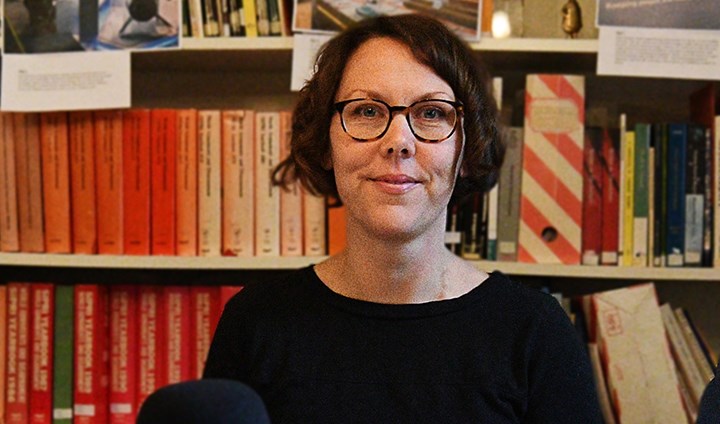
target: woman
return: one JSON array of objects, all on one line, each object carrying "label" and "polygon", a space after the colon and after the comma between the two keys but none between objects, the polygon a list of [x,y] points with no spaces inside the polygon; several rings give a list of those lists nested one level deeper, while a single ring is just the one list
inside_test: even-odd
[{"label": "woman", "polygon": [[449,252],[444,245],[446,211],[450,198],[485,189],[494,181],[501,155],[495,120],[496,112],[485,74],[478,68],[466,46],[441,24],[420,14],[367,20],[332,39],[321,52],[315,74],[302,91],[294,114],[292,154],[278,169],[278,178],[285,183],[297,178],[314,193],[337,196],[347,207],[347,248],[320,263],[274,281],[248,287],[228,303],[219,324],[206,364],[205,377],[236,379],[252,386],[262,397],[274,423],[388,422],[518,422],[587,423],[600,421],[590,366],[570,323],[554,299],[510,281],[500,273],[487,274]]}]

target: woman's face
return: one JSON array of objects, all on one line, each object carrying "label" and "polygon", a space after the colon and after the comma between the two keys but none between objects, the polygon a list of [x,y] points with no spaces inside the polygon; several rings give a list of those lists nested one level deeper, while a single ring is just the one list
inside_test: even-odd
[{"label": "woman's face", "polygon": [[[453,191],[458,165],[461,161],[462,141],[463,134],[460,122],[452,136],[439,143],[420,142],[412,133],[404,114],[395,113],[387,132],[376,141],[356,141],[343,130],[339,112],[333,116],[330,128],[331,150],[331,162],[340,198],[347,207],[349,224],[356,224],[366,231],[382,238],[414,238],[431,230],[444,231],[447,204]],[[391,106],[407,106],[420,100],[433,99],[456,101],[455,95],[450,86],[429,67],[417,61],[407,46],[390,38],[373,38],[361,45],[348,61],[335,98],[337,102],[358,98],[369,98],[381,100]]]}]

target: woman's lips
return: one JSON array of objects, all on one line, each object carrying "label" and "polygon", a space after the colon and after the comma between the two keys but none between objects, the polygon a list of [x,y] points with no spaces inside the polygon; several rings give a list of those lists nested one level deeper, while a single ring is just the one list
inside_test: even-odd
[{"label": "woman's lips", "polygon": [[402,174],[388,174],[370,178],[376,187],[382,191],[389,194],[404,194],[420,184],[420,181],[412,177]]}]

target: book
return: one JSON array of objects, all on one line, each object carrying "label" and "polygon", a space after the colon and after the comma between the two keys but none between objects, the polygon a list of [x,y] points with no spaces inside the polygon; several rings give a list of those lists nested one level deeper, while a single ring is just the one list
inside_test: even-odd
[{"label": "book", "polygon": [[177,113],[178,137],[176,174],[176,205],[182,205],[176,209],[176,253],[180,256],[196,256],[198,252],[198,239],[197,235],[198,227],[197,219],[198,197],[198,167],[197,156],[198,152],[197,111],[193,109],[179,109]]},{"label": "book", "polygon": [[257,37],[258,35],[257,17],[256,12],[255,0],[241,0],[242,2],[244,16],[245,36],[250,38],[253,37]]},{"label": "book", "polygon": [[503,127],[502,137],[505,143],[505,158],[500,169],[500,175],[498,179],[498,231],[497,242],[498,260],[512,262],[517,260],[517,246],[520,221],[520,187],[522,175],[522,127]]},{"label": "book", "polygon": [[255,212],[254,208],[255,194],[254,174],[255,112],[250,110],[227,110],[222,112],[222,228],[222,255],[250,257],[254,255],[254,246]]},{"label": "book", "polygon": [[5,410],[7,386],[7,376],[6,372],[8,343],[7,332],[8,319],[7,312],[8,303],[7,292],[7,285],[0,285],[0,364],[3,364],[0,367],[0,416],[4,423],[5,417]]},{"label": "book", "polygon": [[198,250],[200,256],[219,256],[221,247],[221,205],[222,201],[221,194],[221,152],[222,146],[221,125],[221,114],[219,110],[200,110],[198,114]]},{"label": "book", "polygon": [[666,194],[667,198],[666,219],[666,245],[667,267],[684,266],[684,257],[685,239],[684,235],[685,219],[685,203],[687,151],[687,124],[669,124],[668,129],[667,162],[667,175]]},{"label": "book", "polygon": [[704,242],[705,198],[705,176],[709,170],[706,164],[706,127],[690,123],[687,128],[688,134],[687,139],[685,192],[684,247],[684,266],[701,266],[703,261]]},{"label": "book", "polygon": [[[300,183],[296,181],[287,189],[280,189],[280,252],[281,256],[301,256],[303,253],[303,238],[302,193],[300,187]],[[291,119],[291,112],[287,111],[280,111],[280,157],[283,161],[290,153],[290,145],[292,136]]]},{"label": "book", "polygon": [[302,198],[303,236],[303,256],[320,256],[325,255],[327,251],[326,235],[326,210],[324,197],[314,195],[301,187]]},{"label": "book", "polygon": [[694,406],[698,405],[707,381],[704,380],[695,362],[689,347],[673,311],[672,306],[668,303],[663,303],[660,307],[660,311],[672,354],[676,364],[691,396]]},{"label": "book", "polygon": [[189,287],[177,286],[164,286],[162,296],[163,308],[162,312],[163,342],[164,348],[163,353],[164,357],[159,363],[165,368],[162,373],[165,377],[164,384],[172,384],[190,380],[191,376],[190,372],[191,364],[190,351],[192,343],[190,336],[191,301]]},{"label": "book", "polygon": [[347,209],[345,205],[340,204],[335,200],[328,198],[327,203],[327,251],[328,255],[334,255],[344,250],[347,243]]},{"label": "book", "polygon": [[151,114],[150,138],[151,142],[150,156],[151,164],[151,255],[174,255],[176,244],[175,236],[176,232],[175,222],[176,204],[176,185],[177,115],[175,109],[152,109]]},{"label": "book", "polygon": [[95,134],[95,166],[97,201],[97,213],[98,253],[119,255],[123,253],[123,176],[123,121],[122,112],[118,110],[93,111]]},{"label": "book", "polygon": [[603,217],[602,186],[603,180],[602,176],[603,170],[600,159],[602,147],[602,127],[587,127],[585,131],[584,158],[583,163],[583,195],[582,236],[582,265],[599,265],[602,251],[602,225]]},{"label": "book", "polygon": [[649,195],[649,179],[650,173],[649,166],[649,162],[651,130],[650,124],[644,123],[636,123],[634,133],[635,137],[634,158],[633,199],[632,242],[632,251],[631,264],[634,266],[648,266],[648,260],[649,216],[650,212]]},{"label": "book", "polygon": [[688,318],[687,311],[680,307],[678,307],[673,310],[676,320],[697,368],[705,385],[711,381],[714,377],[714,369],[715,364],[710,363],[692,326]]},{"label": "book", "polygon": [[19,238],[21,251],[26,252],[39,253],[45,251],[43,225],[42,196],[42,174],[39,123],[39,114],[33,113],[14,113],[13,118],[15,145],[15,157],[17,192]]},{"label": "book", "polygon": [[67,116],[66,112],[50,112],[40,114],[41,146],[43,193],[43,206],[45,249],[47,253],[70,253],[72,249],[70,186],[69,153]]},{"label": "book", "polygon": [[95,161],[95,142],[92,112],[86,111],[75,111],[69,113],[69,138],[70,152],[71,198],[73,245],[73,253],[93,254],[97,252],[97,221],[96,198]]},{"label": "book", "polygon": [[458,221],[462,232],[461,251],[461,257],[471,260],[479,260],[485,257],[486,227],[487,223],[486,215],[487,213],[487,205],[486,196],[481,193],[473,193],[460,205]]},{"label": "book", "polygon": [[123,227],[124,255],[150,255],[150,189],[151,185],[150,168],[150,111],[146,109],[131,109],[123,112],[123,205],[124,209],[123,220]]},{"label": "book", "polygon": [[9,252],[19,251],[20,247],[18,220],[17,197],[17,188],[15,158],[15,140],[12,114],[3,112],[0,116],[0,122],[2,125],[0,152],[0,170],[2,177],[0,180],[0,251]]},{"label": "book", "polygon": [[597,343],[592,342],[587,344],[587,347],[592,367],[596,390],[598,395],[598,399],[605,424],[615,424],[615,418],[606,383],[599,350]]},{"label": "book", "polygon": [[23,423],[29,422],[29,389],[30,365],[29,361],[30,347],[29,339],[30,331],[30,283],[10,282],[7,286],[7,335],[6,392],[5,419],[8,424]]},{"label": "book", "polygon": [[667,229],[667,198],[668,152],[668,136],[666,124],[653,124],[652,127],[653,134],[652,138],[655,146],[655,170],[654,207],[655,211],[654,220],[654,230],[653,234],[654,240],[653,265],[657,267],[664,267],[667,263],[666,243]]},{"label": "book", "polygon": [[154,285],[143,285],[138,288],[138,315],[137,322],[138,326],[137,339],[138,358],[137,367],[137,404],[139,409],[150,394],[165,385],[166,378],[162,362],[165,357],[164,323],[162,319],[163,303],[162,288]]},{"label": "book", "polygon": [[720,158],[720,130],[720,114],[714,118],[714,128],[712,154],[714,159],[712,163],[713,169],[712,191],[713,203],[712,207],[713,215],[713,240],[712,244],[714,247],[712,255],[712,263],[714,267],[720,267]]},{"label": "book", "polygon": [[53,388],[53,372],[54,298],[54,285],[49,283],[31,283],[31,287],[30,313],[31,311],[30,371],[29,422],[39,424],[44,423],[51,424],[53,416],[52,392]]},{"label": "book", "polygon": [[131,424],[135,422],[138,411],[137,398],[137,364],[138,352],[137,345],[138,325],[137,320],[138,312],[137,304],[138,300],[137,287],[130,285],[112,285],[109,291],[109,306],[110,372],[109,395],[109,423],[114,424]]},{"label": "book", "polygon": [[205,362],[216,327],[220,317],[220,291],[218,286],[192,286],[190,290],[191,292],[191,338],[192,342],[190,355],[191,359],[190,371],[192,380],[202,378]]},{"label": "book", "polygon": [[635,168],[635,157],[636,141],[635,132],[627,129],[623,138],[622,168],[621,173],[622,189],[621,210],[622,212],[621,223],[622,232],[620,234],[621,238],[622,252],[620,256],[620,264],[624,266],[630,266],[633,264],[634,240],[634,218],[635,184],[634,180],[636,175]]},{"label": "book", "polygon": [[255,256],[280,256],[280,189],[272,183],[272,174],[280,159],[280,112],[257,112],[256,116],[255,135]]},{"label": "book", "polygon": [[108,372],[107,351],[108,347],[107,316],[107,296],[106,287],[96,284],[79,284],[75,286],[74,325],[75,330],[74,337],[75,343],[73,353],[74,357],[73,402],[73,424],[100,424],[108,422]]},{"label": "book", "polygon": [[55,289],[54,326],[53,367],[53,394],[52,398],[53,406],[53,424],[71,424],[73,417],[73,366],[74,356],[73,352],[74,346],[74,286],[57,284]]},{"label": "book", "polygon": [[581,257],[582,191],[582,167],[584,131],[584,103],[585,95],[584,80],[583,76],[543,74],[529,74],[526,78],[526,87],[524,136],[518,260],[522,262],[579,264]]}]

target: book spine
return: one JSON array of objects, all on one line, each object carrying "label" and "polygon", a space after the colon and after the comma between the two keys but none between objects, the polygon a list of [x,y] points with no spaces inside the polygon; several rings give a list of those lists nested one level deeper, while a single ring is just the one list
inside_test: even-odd
[{"label": "book spine", "polygon": [[653,135],[656,151],[655,174],[655,215],[654,234],[655,240],[654,255],[654,266],[659,267],[664,267],[667,263],[666,245],[667,227],[667,183],[668,149],[667,124],[653,124]]},{"label": "book spine", "polygon": [[136,346],[137,334],[137,291],[134,286],[116,285],[110,287],[110,379],[109,402],[109,418],[111,424],[134,424],[138,412],[136,399],[137,389],[137,352]]},{"label": "book spine", "polygon": [[343,251],[347,243],[347,210],[345,206],[337,204],[333,200],[329,199],[327,201],[327,249],[329,255],[333,255]]},{"label": "book spine", "polygon": [[656,183],[656,176],[655,172],[656,168],[656,148],[651,145],[648,151],[648,213],[647,250],[648,254],[647,261],[647,266],[651,267],[654,266],[655,260],[655,246],[656,240],[655,219],[656,211],[655,207]]},{"label": "book spine", "polygon": [[189,22],[190,26],[191,34],[193,38],[204,38],[203,24],[202,20],[203,8],[202,0],[188,0],[188,6]]},{"label": "book spine", "polygon": [[303,256],[321,256],[326,254],[327,250],[326,237],[327,239],[326,228],[326,218],[325,197],[317,196],[301,188],[302,197],[303,217]]},{"label": "book spine", "polygon": [[150,255],[150,111],[146,109],[132,109],[123,113],[123,203],[124,207],[123,222],[123,228],[124,254],[133,255]]},{"label": "book spine", "polygon": [[714,166],[712,128],[705,128],[705,144],[703,152],[704,156],[702,163],[704,170],[701,174],[703,181],[703,194],[704,198],[703,217],[703,232],[702,265],[707,267],[712,266],[713,244],[713,176]]},{"label": "book spine", "polygon": [[256,224],[255,231],[255,256],[280,256],[280,189],[272,183],[272,172],[279,162],[280,154],[280,121],[278,112],[258,112],[256,116],[255,183],[256,190],[255,195],[255,220]]},{"label": "book spine", "polygon": [[94,117],[96,146],[95,171],[97,182],[97,214],[98,252],[102,254],[123,254],[123,201],[122,175],[123,169],[122,158],[123,154],[122,111],[117,111],[94,111]]},{"label": "book spine", "polygon": [[160,362],[164,366],[165,384],[172,384],[190,380],[190,350],[191,346],[190,333],[190,291],[189,287],[171,286],[164,286],[163,290],[164,342],[164,360]]},{"label": "book spine", "polygon": [[15,154],[15,140],[12,114],[8,113],[1,113],[0,118],[2,125],[0,152],[0,193],[0,251],[11,252],[19,251],[20,247],[18,220],[17,197],[17,188]]},{"label": "book spine", "polygon": [[669,124],[668,130],[667,198],[666,248],[667,266],[684,266],[684,254],[685,196],[687,137],[687,126],[683,124]]},{"label": "book spine", "polygon": [[517,261],[517,246],[520,221],[520,187],[522,175],[522,127],[509,127],[504,129],[502,137],[505,142],[506,149],[498,183],[500,190],[498,194],[498,260],[512,262]]},{"label": "book spine", "polygon": [[221,176],[221,145],[222,141],[221,134],[221,115],[219,110],[203,110],[198,112],[198,140],[199,144],[198,155],[198,235],[199,255],[204,256],[219,256],[221,245]]},{"label": "book spine", "polygon": [[712,175],[713,211],[713,263],[714,268],[720,267],[720,115],[715,117],[714,124],[712,155],[713,159],[712,166],[713,171]]},{"label": "book spine", "polygon": [[52,401],[53,345],[54,289],[52,284],[44,283],[31,283],[31,335],[30,398],[30,424],[48,424],[52,422]]},{"label": "book spine", "polygon": [[223,193],[222,197],[223,255],[249,257],[254,255],[254,179],[253,175],[254,145],[254,131],[255,119],[253,111],[245,110],[229,110],[222,113],[223,126],[222,177]]},{"label": "book spine", "polygon": [[487,194],[487,229],[485,251],[484,258],[488,260],[497,260],[497,242],[498,220],[498,207],[499,189],[496,184]]},{"label": "book spine", "polygon": [[619,148],[618,152],[619,164],[618,184],[619,189],[618,216],[617,227],[618,237],[618,265],[625,265],[624,249],[625,247],[625,240],[624,236],[625,232],[625,201],[626,197],[625,192],[627,185],[625,181],[626,177],[626,171],[627,127],[627,117],[625,113],[619,115]]},{"label": "book spine", "polygon": [[34,113],[14,113],[14,129],[16,144],[15,148],[18,214],[18,220],[21,251],[37,253],[45,251],[44,241],[42,205],[42,177],[39,126],[39,115]]},{"label": "book spine", "polygon": [[198,201],[198,165],[197,156],[198,150],[197,111],[193,109],[182,109],[177,112],[178,137],[176,189],[176,205],[181,206],[176,208],[176,227],[177,231],[176,242],[176,253],[181,256],[197,256],[198,242],[197,235],[198,225],[197,221]]},{"label": "book spine", "polygon": [[156,390],[164,385],[163,368],[161,364],[163,357],[163,347],[162,308],[162,291],[158,286],[146,286],[139,287],[138,312],[138,346],[139,352],[138,356],[137,393],[137,400],[138,408],[141,408],[146,398]]},{"label": "book spine", "polygon": [[176,153],[177,145],[177,118],[176,111],[171,109],[153,109],[151,113],[151,246],[151,254],[156,255],[174,255],[176,243],[175,238],[176,231],[175,224]]},{"label": "book spine", "polygon": [[648,266],[649,202],[648,189],[649,178],[650,124],[638,123],[635,127],[634,174],[633,181],[633,220],[632,227],[633,231],[632,248],[632,266]]},{"label": "book spine", "polygon": [[245,32],[247,37],[257,37],[258,35],[257,17],[256,12],[255,0],[241,0],[243,7],[245,19]]},{"label": "book spine", "polygon": [[636,139],[634,131],[627,130],[624,137],[625,141],[623,159],[623,168],[622,172],[623,178],[623,188],[622,209],[623,213],[622,220],[622,260],[621,264],[625,266],[631,266],[633,258],[633,240],[634,232],[633,228],[634,220],[634,204],[635,196],[634,192]]},{"label": "book spine", "polygon": [[43,173],[43,203],[45,238],[45,248],[48,253],[70,253],[72,249],[71,230],[70,181],[67,116],[66,112],[40,113],[41,121],[41,154]]},{"label": "book spine", "polygon": [[94,156],[94,148],[95,144],[93,127],[92,112],[75,112],[69,113],[70,158],[72,211],[73,235],[73,253],[93,254],[97,252],[97,230],[96,189]]},{"label": "book spine", "polygon": [[30,286],[26,283],[9,283],[7,291],[8,305],[7,312],[8,316],[7,325],[8,342],[6,371],[7,377],[6,410],[6,420],[8,424],[23,424],[29,422],[29,350],[30,314],[29,310],[30,296]]},{"label": "book spine", "polygon": [[7,292],[7,285],[0,285],[0,417],[0,421],[5,422],[6,413],[7,377],[7,357],[8,341],[7,337],[8,321],[7,309],[8,305]]},{"label": "book spine", "polygon": [[582,240],[582,265],[599,265],[602,248],[602,221],[603,217],[602,202],[602,167],[600,163],[600,151],[602,147],[602,129],[597,127],[585,128],[585,139],[583,173],[583,217]]},{"label": "book spine", "polygon": [[[303,222],[302,211],[302,194],[299,183],[295,182],[290,186],[288,190],[280,190],[280,254],[283,256],[301,256],[303,253],[303,235],[302,226]],[[291,113],[283,110],[280,114],[280,158],[283,160],[290,155],[291,147]]]},{"label": "book spine", "polygon": [[677,322],[702,378],[704,385],[708,384],[714,377],[713,366],[708,362],[704,352],[686,315],[686,311],[681,308],[676,308],[673,310]]},{"label": "book spine", "polygon": [[684,238],[685,242],[684,251],[684,266],[698,266],[702,265],[703,245],[703,230],[705,194],[704,177],[706,172],[705,159],[705,128],[698,125],[688,125],[688,140],[686,161],[685,202]]},{"label": "book spine", "polygon": [[675,361],[679,368],[681,376],[685,381],[689,390],[694,405],[698,405],[704,389],[706,382],[704,382],[685,340],[681,330],[676,320],[675,315],[671,307],[667,302],[659,307],[667,334]]},{"label": "book spine", "polygon": [[191,378],[196,379],[202,378],[205,363],[215,329],[220,316],[219,305],[219,299],[220,293],[218,287],[204,286],[193,286],[191,289],[191,337],[192,343],[190,355],[191,359]]},{"label": "book spine", "polygon": [[232,286],[224,285],[220,287],[220,310],[224,310],[225,306],[230,299],[236,294],[240,292],[243,288],[243,286],[236,285]]},{"label": "book spine", "polygon": [[479,260],[483,258],[483,246],[484,234],[482,234],[482,222],[485,208],[487,203],[483,194],[478,193],[474,193],[461,208],[460,219],[459,219],[462,232],[461,251],[461,257],[471,260]]},{"label": "book spine", "polygon": [[71,424],[73,417],[73,357],[74,335],[74,287],[70,285],[56,285],[55,290],[53,370],[53,424]]}]

